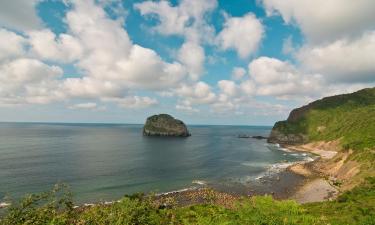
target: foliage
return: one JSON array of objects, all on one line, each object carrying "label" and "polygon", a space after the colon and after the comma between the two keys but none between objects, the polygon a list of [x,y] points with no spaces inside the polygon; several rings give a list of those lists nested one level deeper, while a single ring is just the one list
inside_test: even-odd
[{"label": "foliage", "polygon": [[275,126],[276,129],[285,134],[302,134],[308,136],[309,141],[328,141],[340,139],[340,143],[344,149],[350,149],[367,151],[375,148],[375,88],[369,88],[350,94],[328,97],[311,103],[304,108],[296,120],[290,120],[278,122]]},{"label": "foliage", "polygon": [[62,184],[57,185],[50,191],[39,194],[32,194],[28,195],[18,202],[13,201],[5,217],[0,220],[0,224],[6,225],[29,224],[66,224],[68,220],[73,214],[73,204],[70,192],[67,190],[67,186]]},{"label": "foliage", "polygon": [[113,224],[321,224],[312,215],[308,215],[305,209],[293,201],[279,201],[273,200],[271,196],[259,197],[239,200],[234,208],[226,208],[222,206],[211,204],[203,204],[186,207],[164,208],[154,204],[152,197],[145,197],[141,195],[124,197],[121,201],[108,205],[97,205],[90,207],[86,207],[73,209],[69,195],[62,193],[58,194],[56,189],[49,192],[38,195],[27,196],[17,204],[13,205],[0,223],[1,225],[32,224],[88,224],[92,225]]},{"label": "foliage", "polygon": [[304,205],[304,207],[311,216],[319,217],[323,221],[328,222],[333,225],[350,224],[361,224],[366,225],[375,224],[375,177],[367,178],[365,183],[341,195],[338,199],[334,201],[330,201],[319,203],[312,203]]},{"label": "foliage", "polygon": [[365,183],[343,194],[333,201],[300,205],[291,200],[283,201],[274,200],[271,196],[258,196],[237,200],[233,207],[224,207],[215,203],[199,204],[183,207],[163,207],[157,204],[153,196],[146,196],[142,194],[137,194],[125,197],[119,201],[109,205],[104,204],[75,208],[73,206],[70,193],[64,185],[57,185],[52,191],[39,194],[28,195],[18,203],[14,202],[0,222],[1,225],[33,224],[55,224],[61,225],[70,224],[89,225],[116,224],[214,224],[228,224],[275,225],[282,224],[286,225],[299,224],[328,224],[332,225],[347,224],[375,224],[375,177],[365,179]]}]

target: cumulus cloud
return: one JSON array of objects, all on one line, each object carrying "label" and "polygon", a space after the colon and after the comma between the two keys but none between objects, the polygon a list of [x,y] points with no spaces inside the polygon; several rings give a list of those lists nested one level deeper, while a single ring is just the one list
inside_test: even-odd
[{"label": "cumulus cloud", "polygon": [[257,50],[261,40],[264,34],[264,29],[262,23],[258,20],[254,14],[249,13],[241,17],[227,17],[224,26],[223,30],[218,34],[217,40],[220,46],[223,50],[232,49],[236,50],[238,54],[241,58],[245,58],[252,54]]},{"label": "cumulus cloud", "polygon": [[204,82],[200,81],[199,82],[192,84],[184,84],[175,90],[176,94],[181,97],[185,99],[185,105],[192,104],[209,104],[213,102],[215,100],[216,96],[209,85]]},{"label": "cumulus cloud", "polygon": [[123,88],[119,85],[111,81],[104,81],[89,77],[84,77],[82,78],[68,78],[63,81],[62,89],[65,94],[71,97],[86,98],[112,97],[121,97],[123,93]]},{"label": "cumulus cloud", "polygon": [[42,27],[41,22],[37,15],[36,6],[40,0],[16,0],[14,1],[0,1],[0,27],[4,27],[21,31],[26,31]]},{"label": "cumulus cloud", "polygon": [[182,111],[189,113],[196,113],[200,111],[199,109],[193,108],[190,104],[186,104],[182,103],[184,104],[178,104],[176,105],[176,109]]},{"label": "cumulus cloud", "polygon": [[80,103],[72,105],[68,107],[69,109],[80,110],[86,110],[103,111],[107,109],[103,106],[99,106],[97,103],[93,102],[89,102],[85,103]]},{"label": "cumulus cloud", "polygon": [[375,31],[370,32],[366,32],[358,38],[354,39],[343,38],[327,44],[317,45],[306,45],[297,51],[296,56],[304,69],[311,72],[324,74],[326,80],[332,83],[338,82],[351,83],[375,82]]},{"label": "cumulus cloud", "polygon": [[234,67],[232,71],[231,77],[233,78],[231,79],[238,80],[239,80],[243,78],[246,74],[246,70],[244,68],[240,67]]},{"label": "cumulus cloud", "polygon": [[317,93],[317,89],[321,87],[323,83],[321,75],[317,74],[306,74],[300,71],[293,65],[288,62],[279,60],[275,58],[264,57],[260,57],[252,61],[249,65],[249,71],[252,81],[254,82],[257,89],[256,93],[259,95],[267,95],[279,97],[284,97],[300,95],[302,96],[307,95],[314,95],[314,93]]},{"label": "cumulus cloud", "polygon": [[26,39],[23,37],[12,32],[0,28],[0,62],[5,59],[10,59],[18,56],[22,56],[24,53],[24,46],[26,43]]},{"label": "cumulus cloud", "polygon": [[352,36],[356,36],[366,30],[375,29],[375,25],[373,22],[375,18],[374,10],[375,6],[375,1],[371,0],[360,0],[356,1],[348,0],[332,0],[328,1],[324,0],[317,0],[313,1],[307,0],[286,0],[282,1],[276,0],[262,0],[264,6],[268,15],[280,14],[286,23],[296,23],[307,37],[310,42],[319,42],[332,41],[343,37]]},{"label": "cumulus cloud", "polygon": [[141,15],[149,15],[154,16],[160,23],[153,28],[159,33],[165,35],[177,35],[184,36],[188,41],[199,42],[203,40],[211,40],[214,34],[214,28],[207,23],[205,19],[205,15],[211,12],[216,8],[218,4],[216,0],[208,0],[204,1],[196,0],[182,0],[177,6],[173,6],[167,1],[147,1],[135,4],[134,7],[140,11]]},{"label": "cumulus cloud", "polygon": [[187,42],[183,44],[178,53],[178,58],[181,63],[186,66],[190,76],[193,80],[197,80],[199,78],[203,71],[203,65],[205,60],[205,56],[204,49],[199,45],[193,42]]},{"label": "cumulus cloud", "polygon": [[149,107],[154,105],[158,104],[158,101],[156,99],[148,97],[134,96],[126,96],[128,97],[120,98],[104,98],[103,101],[108,102],[113,102],[117,104],[121,107],[124,108],[136,109]]},{"label": "cumulus cloud", "polygon": [[220,80],[218,83],[218,85],[222,93],[223,93],[227,96],[233,97],[239,95],[239,89],[238,87],[234,81],[226,80]]},{"label": "cumulus cloud", "polygon": [[45,104],[52,101],[61,100],[64,96],[56,90],[60,87],[56,79],[62,76],[62,69],[56,66],[50,66],[34,59],[24,58],[19,58],[14,60],[8,61],[0,65],[0,104],[5,105],[13,105],[29,103]]},{"label": "cumulus cloud", "polygon": [[195,81],[202,75],[204,69],[205,55],[204,48],[202,47],[202,43],[209,43],[213,42],[215,34],[215,28],[207,23],[206,15],[212,12],[218,5],[217,0],[200,1],[198,0],[181,0],[175,7],[169,1],[147,1],[135,4],[134,7],[144,16],[149,16],[159,21],[158,24],[152,28],[153,30],[165,36],[174,35],[181,36],[186,40],[178,51],[177,58],[186,68],[191,79]]},{"label": "cumulus cloud", "polygon": [[61,62],[68,63],[81,58],[83,51],[82,46],[78,39],[75,38],[68,34],[62,34],[57,38],[55,34],[49,30],[46,29],[42,30],[35,30],[28,32],[29,36],[29,42],[32,52],[38,57],[42,59]]},{"label": "cumulus cloud", "polygon": [[[109,18],[102,7],[93,1],[76,0],[78,1],[67,1],[67,4],[71,4],[71,9],[67,12],[65,20],[68,32],[57,35],[47,29],[26,31],[26,38],[6,30],[0,30],[0,36],[2,41],[0,59],[4,61],[1,65],[3,77],[14,76],[10,79],[19,79],[29,77],[26,79],[36,79],[40,77],[40,85],[27,86],[31,81],[16,80],[10,85],[4,83],[0,86],[4,101],[6,95],[8,103],[13,97],[17,101],[17,96],[22,96],[26,99],[28,94],[32,94],[35,102],[44,103],[53,99],[58,100],[73,98],[109,99],[123,107],[140,107],[154,105],[156,100],[146,97],[128,96],[130,90],[163,90],[167,88],[176,87],[180,81],[186,77],[187,73],[185,67],[177,62],[167,63],[153,50],[132,43],[120,19],[116,20]],[[50,74],[62,75],[62,70],[56,66],[49,66],[38,60],[60,63],[73,63],[80,73],[79,77],[60,79],[56,77],[50,79]],[[58,98],[42,98],[43,93],[47,92],[47,81]],[[20,57],[25,54],[36,59],[21,60],[9,63],[9,59]],[[18,69],[23,69],[27,61],[30,71],[12,72],[16,70],[14,64],[17,63]],[[22,87],[27,81],[24,91],[8,87]],[[23,76],[27,73],[33,73],[29,76]],[[42,68],[36,71],[37,65]],[[12,43],[8,46],[2,43]]]}]

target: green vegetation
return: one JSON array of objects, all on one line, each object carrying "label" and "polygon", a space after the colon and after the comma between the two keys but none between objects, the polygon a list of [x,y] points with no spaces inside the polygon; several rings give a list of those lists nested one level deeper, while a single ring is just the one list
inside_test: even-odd
[{"label": "green vegetation", "polygon": [[74,209],[70,195],[65,193],[67,191],[58,187],[49,192],[37,195],[31,195],[25,198],[18,203],[14,203],[0,223],[4,225],[31,224],[112,224],[276,224],[321,224],[319,219],[314,216],[308,214],[305,209],[293,201],[276,201],[269,197],[254,197],[250,199],[237,200],[231,208],[226,208],[222,206],[213,204],[203,204],[184,207],[160,207],[152,197],[145,197],[141,195],[129,196],[125,197],[119,202],[114,203],[110,205],[98,205],[90,207]]},{"label": "green vegetation", "polygon": [[359,186],[351,190],[346,192],[340,196],[337,200],[333,201],[329,201],[320,203],[311,203],[302,206],[308,211],[306,212],[311,215],[320,219],[324,224],[328,223],[333,225],[352,224],[371,225],[375,224],[375,178],[374,177],[370,178],[367,178],[365,182]]},{"label": "green vegetation", "polygon": [[292,112],[288,120],[276,123],[274,129],[284,134],[306,135],[309,142],[314,141],[330,141],[340,139],[340,143],[343,149],[363,150],[375,148],[375,88],[369,88],[351,94],[341,95],[324,98]]},{"label": "green vegetation", "polygon": [[282,224],[286,225],[299,224],[328,224],[332,225],[351,224],[375,224],[375,178],[368,178],[365,183],[342,195],[336,201],[300,205],[291,200],[283,201],[274,200],[269,196],[261,196],[241,199],[234,202],[232,207],[225,207],[214,203],[193,205],[184,207],[178,207],[173,204],[164,208],[151,196],[147,197],[138,194],[124,197],[121,201],[108,205],[99,205],[74,209],[71,196],[64,186],[56,186],[52,191],[40,194],[27,196],[18,203],[14,203],[7,211],[6,215],[0,221],[0,225],[35,224],[88,224],[92,225],[113,224],[236,224],[262,225],[267,224],[275,225]]}]

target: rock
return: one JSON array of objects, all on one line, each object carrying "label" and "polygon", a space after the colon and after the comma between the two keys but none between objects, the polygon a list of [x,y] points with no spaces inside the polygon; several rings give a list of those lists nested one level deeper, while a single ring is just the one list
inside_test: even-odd
[{"label": "rock", "polygon": [[250,136],[248,135],[239,135],[236,137],[241,138],[250,138]]},{"label": "rock", "polygon": [[269,138],[266,140],[270,143],[274,143],[290,145],[303,144],[307,142],[308,142],[308,137],[305,135],[301,133],[285,133],[279,130],[278,126],[276,124],[271,131]]},{"label": "rock", "polygon": [[191,135],[188,130],[185,124],[180,120],[178,120],[167,114],[161,114],[159,115],[154,115],[150,117],[148,117],[144,126],[143,131],[143,135],[148,136],[166,136],[183,137],[187,137]]},{"label": "rock", "polygon": [[253,136],[250,138],[256,139],[260,139],[258,140],[263,139],[268,139],[268,137],[261,136],[257,135],[258,136]]}]

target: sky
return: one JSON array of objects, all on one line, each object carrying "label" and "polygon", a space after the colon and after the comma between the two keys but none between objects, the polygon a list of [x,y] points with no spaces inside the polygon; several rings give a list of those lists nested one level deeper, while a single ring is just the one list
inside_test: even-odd
[{"label": "sky", "polygon": [[192,0],[155,1],[109,0],[14,0],[0,2],[0,121],[39,122],[126,123],[143,123],[148,116],[161,113],[168,113],[190,124],[251,125],[272,125],[276,121],[285,119],[292,109],[325,96],[352,92],[363,88],[375,86],[375,1],[368,0]]}]

